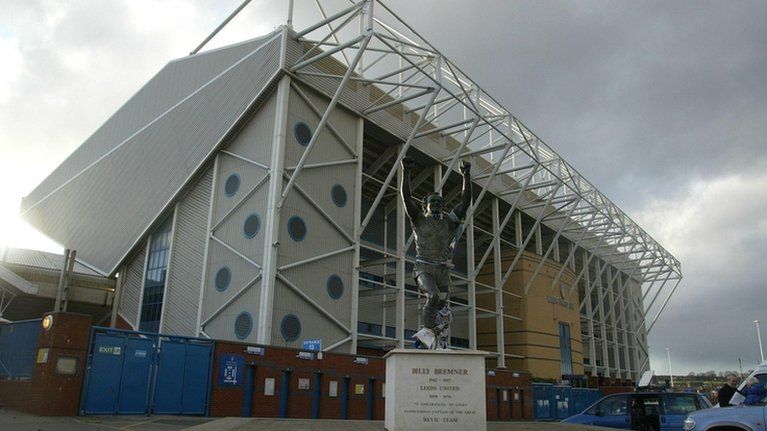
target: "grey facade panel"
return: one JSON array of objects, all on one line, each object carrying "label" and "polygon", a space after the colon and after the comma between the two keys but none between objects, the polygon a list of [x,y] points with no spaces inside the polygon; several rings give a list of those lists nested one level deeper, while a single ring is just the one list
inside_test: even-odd
[{"label": "grey facade panel", "polygon": [[[260,296],[260,282],[254,285],[243,293],[219,314],[204,326],[204,330],[206,334],[212,338],[216,339],[249,342],[255,342],[256,338],[256,330],[255,326],[258,321],[258,308],[253,308],[251,304],[257,303]],[[235,331],[235,327],[238,317],[243,314],[247,314],[252,322],[251,331],[242,337],[238,337]],[[213,295],[219,293],[214,288],[212,292],[205,292]],[[239,290],[240,286],[231,286]]]},{"label": "grey facade panel", "polygon": [[[258,319],[260,281],[247,287],[260,273],[260,269],[241,256],[261,266],[263,262],[263,256],[267,184],[266,180],[267,170],[247,160],[269,167],[274,130],[275,101],[273,96],[265,101],[232,142],[218,154],[216,188],[213,192],[212,226],[214,239],[209,240],[202,318],[203,322],[218,313],[204,328],[205,334],[220,336],[226,339],[234,339],[233,322],[243,311],[249,312],[254,324]],[[246,232],[246,222],[254,214],[258,221],[256,229]],[[227,189],[226,183],[233,176],[237,176],[239,187]],[[229,274],[217,281],[229,279],[225,285],[216,282],[219,274]],[[242,296],[232,299],[243,291]]]},{"label": "grey facade panel", "polygon": [[[293,268],[281,271],[282,275],[313,301],[348,327],[351,327],[351,296],[353,257],[353,252],[347,252],[342,254]],[[328,284],[331,278],[336,276],[342,287],[340,295],[335,299],[329,292]],[[306,302],[303,298],[296,296],[297,301]]]},{"label": "grey facade panel", "polygon": [[137,320],[138,314],[138,309],[142,292],[144,277],[144,268],[146,253],[146,247],[142,245],[139,250],[130,260],[127,264],[125,274],[120,276],[125,276],[123,283],[119,311],[124,319],[135,328],[138,328]]},{"label": "grey facade panel", "polygon": [[[22,215],[36,227],[58,241],[78,251],[78,257],[106,273],[113,272],[119,262],[210,154],[214,148],[251,104],[255,101],[276,74],[279,67],[280,41],[276,39],[243,57],[165,114],[125,141],[117,137],[109,139],[111,147],[105,156],[80,174],[65,182],[44,200],[36,191],[27,201],[35,206],[25,205],[28,210]],[[80,158],[82,153],[90,153],[91,148],[87,146],[69,158]],[[168,81],[184,78],[183,74],[167,76]],[[124,121],[123,115],[117,115],[109,121]]]},{"label": "grey facade panel", "polygon": [[[219,311],[228,312],[232,306],[230,301],[241,292],[255,289],[255,287],[246,287],[257,277],[260,272],[257,268],[217,242],[213,241],[209,244],[208,255],[208,263],[206,272],[205,289],[203,293],[202,322],[206,321]],[[231,273],[229,283],[216,288],[216,277],[220,270],[227,270]],[[258,296],[254,296],[254,302],[248,304],[246,308],[255,313],[258,309]]]},{"label": "grey facade panel", "polygon": [[161,332],[180,335],[197,336],[195,325],[198,308],[204,262],[204,253],[209,214],[211,188],[213,175],[210,167],[182,200],[177,208],[178,214],[173,239],[173,243],[164,305],[165,309]]},{"label": "grey facade panel", "polygon": [[[315,308],[301,298],[290,288],[278,280],[275,286],[275,295],[272,320],[272,345],[296,348],[301,348],[303,340],[316,338],[321,339],[323,349],[347,337],[348,333],[335,324],[331,322]],[[285,339],[281,330],[283,319],[291,314],[299,319],[301,328],[300,332],[295,340]]]}]

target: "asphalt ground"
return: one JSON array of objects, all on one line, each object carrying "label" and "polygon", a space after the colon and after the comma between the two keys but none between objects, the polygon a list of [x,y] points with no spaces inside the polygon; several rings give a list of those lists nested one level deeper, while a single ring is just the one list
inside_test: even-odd
[{"label": "asphalt ground", "polygon": [[[0,408],[0,431],[156,431],[257,431],[261,430],[282,431],[384,431],[384,421],[332,420],[281,419],[263,418],[241,418],[237,417],[223,418],[190,417],[182,416],[101,416],[55,417],[34,416]],[[516,422],[487,422],[487,431],[604,431],[608,428],[546,422]]]}]

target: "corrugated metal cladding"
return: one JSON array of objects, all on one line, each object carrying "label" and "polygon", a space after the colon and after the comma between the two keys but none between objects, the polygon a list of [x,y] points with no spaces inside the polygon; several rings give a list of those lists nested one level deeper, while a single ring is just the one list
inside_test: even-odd
[{"label": "corrugated metal cladding", "polygon": [[34,190],[22,202],[22,212],[63,183],[114,148],[116,144],[126,139],[220,73],[225,69],[261,45],[274,35],[267,35],[262,37],[217,50],[210,51],[172,61],[164,67],[85,141],[75,152],[60,165]]},{"label": "corrugated metal cladding", "polygon": [[208,170],[182,199],[177,208],[178,212],[173,237],[172,253],[166,287],[164,315],[161,332],[179,335],[196,336],[195,319],[192,317],[197,315],[204,262],[204,252],[209,213],[211,188],[213,176],[212,169]]},{"label": "corrugated metal cladding", "polygon": [[[353,255],[350,251],[287,269],[282,269],[285,265],[296,263],[348,247],[353,243],[334,226],[332,220],[351,238],[353,231],[355,164],[351,163],[321,167],[311,167],[315,163],[346,161],[355,159],[355,154],[344,146],[333,134],[325,130],[319,136],[316,144],[286,201],[280,215],[278,259],[278,269],[282,275],[328,313],[343,323],[346,327],[351,328],[351,276]],[[274,307],[272,340],[273,344],[300,347],[304,338],[322,338],[324,347],[331,345],[349,335],[312,305],[280,282],[276,286]],[[291,91],[288,109],[285,155],[285,167],[295,166],[306,148],[296,132],[296,125],[305,124],[315,134],[319,118],[295,91]],[[330,117],[329,122],[351,147],[355,146],[357,118],[346,111],[337,109]],[[297,315],[303,329],[299,337],[294,340],[285,337],[281,330],[282,319],[289,315]],[[322,112],[328,101],[306,90],[313,103]]]},{"label": "corrugated metal cladding", "polygon": [[138,308],[142,291],[144,278],[144,266],[146,254],[146,248],[143,244],[138,251],[129,261],[126,266],[125,275],[121,274],[124,278],[121,297],[119,307],[119,311],[123,318],[135,328],[138,328],[136,320],[138,316]]},{"label": "corrugated metal cladding", "polygon": [[[274,130],[275,101],[273,94],[263,104],[237,136],[218,156],[216,188],[213,192],[213,208],[211,225],[215,239],[209,241],[202,319],[203,323],[224,306],[224,310],[203,327],[205,333],[212,337],[232,340],[241,339],[233,331],[235,322],[242,312],[249,312],[254,326],[258,318],[260,281],[251,287],[245,288],[260,272],[258,268],[231,250],[227,246],[259,265],[263,264],[265,210],[268,190],[266,179],[267,170],[242,158],[248,159],[269,167]],[[226,305],[237,293],[245,289],[245,294],[230,304]],[[255,341],[254,330],[244,340]]]},{"label": "corrugated metal cladding", "polygon": [[[257,48],[255,42],[178,60],[163,73],[159,74],[129,103],[130,109],[121,110],[109,120],[94,142],[76,150],[57,174],[37,188],[24,204],[26,211],[22,216],[45,234],[78,251],[78,257],[106,273],[111,273],[165,206],[183,187],[230,128],[271,81],[279,69],[280,41],[278,37]],[[174,100],[164,105],[172,105],[178,98],[183,100],[156,117],[135,116],[146,106],[155,106],[154,97],[170,97],[158,89],[177,85],[184,90],[172,93]],[[78,168],[103,155],[103,157],[78,174]],[[193,79],[196,85],[175,83]],[[208,72],[208,78],[202,77],[203,70]],[[124,122],[131,126],[118,126]]]}]

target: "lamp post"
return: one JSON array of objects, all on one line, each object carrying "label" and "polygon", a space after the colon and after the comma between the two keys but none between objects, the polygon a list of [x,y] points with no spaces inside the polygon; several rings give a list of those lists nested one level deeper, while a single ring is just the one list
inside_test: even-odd
[{"label": "lamp post", "polygon": [[667,346],[665,349],[667,353],[669,369],[670,382],[672,389],[674,386],[674,382],[673,375],[671,367],[670,351],[670,347]]},{"label": "lamp post", "polygon": [[756,326],[757,336],[761,362],[764,362],[764,354],[761,337],[760,333],[759,320],[754,320],[754,322]]}]

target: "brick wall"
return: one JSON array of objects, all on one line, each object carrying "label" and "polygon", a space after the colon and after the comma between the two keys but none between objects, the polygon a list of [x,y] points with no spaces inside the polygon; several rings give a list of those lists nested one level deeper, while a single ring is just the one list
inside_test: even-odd
[{"label": "brick wall", "polygon": [[[88,347],[91,323],[91,316],[71,313],[50,313],[53,317],[53,325],[49,330],[41,329],[38,340],[38,353],[31,380],[0,380],[0,396],[7,407],[32,414],[51,416],[72,416],[77,414]],[[56,368],[59,361],[70,362],[74,360],[74,374],[64,374]]]},{"label": "brick wall", "polygon": [[[344,354],[324,353],[321,359],[315,354],[311,360],[298,358],[300,350],[263,346],[263,354],[247,354],[245,344],[226,342],[217,342],[214,357],[210,411],[210,416],[242,416],[247,368],[252,370],[253,395],[250,410],[250,416],[267,417],[278,417],[281,393],[286,375],[288,380],[287,418],[312,418],[311,406],[316,382],[315,374],[320,373],[319,419],[342,419],[342,386],[348,381],[348,396],[347,419],[368,419],[368,393],[373,387],[373,420],[384,420],[384,399],[385,359],[378,357]],[[532,395],[530,374],[501,370],[496,370],[486,376],[487,396],[487,420],[532,419]],[[240,385],[220,384],[218,380],[221,357],[229,355],[241,355],[246,368]],[[268,377],[274,379],[274,395],[265,395],[265,381]],[[329,397],[329,383],[336,380],[338,387],[337,396]],[[300,379],[308,379],[308,389],[299,388]],[[367,364],[356,363],[356,358],[366,358]],[[500,400],[500,411],[497,407],[496,400]],[[358,387],[363,393],[357,393]]]},{"label": "brick wall", "polygon": [[[385,358],[373,356],[323,353],[321,359],[316,352],[309,360],[299,357],[300,350],[276,347],[262,346],[262,354],[248,353],[246,344],[221,341],[215,344],[214,360],[211,372],[211,390],[209,414],[213,416],[242,416],[247,373],[252,373],[252,401],[250,405],[250,415],[260,417],[278,417],[280,413],[280,399],[286,375],[288,384],[286,418],[312,418],[312,404],[318,374],[320,383],[319,419],[342,419],[342,396],[346,385],[348,400],[346,415],[347,419],[368,419],[368,395],[373,391],[372,420],[384,420],[384,408]],[[56,313],[50,330],[41,330],[38,341],[38,349],[48,349],[45,360],[35,364],[32,378],[27,380],[0,380],[0,397],[7,408],[40,415],[77,415],[90,336],[91,317],[70,313]],[[531,379],[529,373],[494,370],[486,375],[487,420],[532,419],[532,400]],[[237,385],[219,383],[221,356],[238,355],[244,360],[245,370]],[[76,360],[74,375],[64,375],[56,370],[56,362],[64,357]],[[274,379],[274,395],[265,395],[265,381],[268,377]],[[337,382],[337,394],[332,398],[328,392],[331,380]],[[306,382],[308,378],[308,388],[298,384]]]},{"label": "brick wall", "polygon": [[504,370],[491,370],[486,376],[486,387],[487,421],[520,419],[533,420],[532,382],[531,375],[525,372],[516,372]]},{"label": "brick wall", "polygon": [[[373,420],[383,420],[383,384],[385,374],[385,360],[381,358],[343,354],[323,353],[321,360],[315,352],[311,360],[298,358],[300,350],[264,346],[263,355],[245,353],[247,345],[229,342],[217,342],[214,356],[210,416],[242,416],[245,393],[245,376],[243,372],[243,383],[238,385],[220,384],[218,380],[221,357],[227,355],[242,355],[247,369],[251,368],[253,375],[253,395],[250,412],[251,416],[268,417],[278,417],[281,393],[286,375],[288,380],[287,418],[310,418],[312,402],[316,381],[316,373],[320,376],[319,418],[342,418],[342,387],[348,381],[348,396],[347,419],[368,419],[368,394],[373,389]],[[274,396],[265,395],[265,382],[267,378],[274,378]],[[329,393],[330,381],[337,381],[337,395],[332,398]],[[308,389],[298,387],[301,379],[308,379]],[[356,363],[355,358],[366,358],[367,364]]]}]

